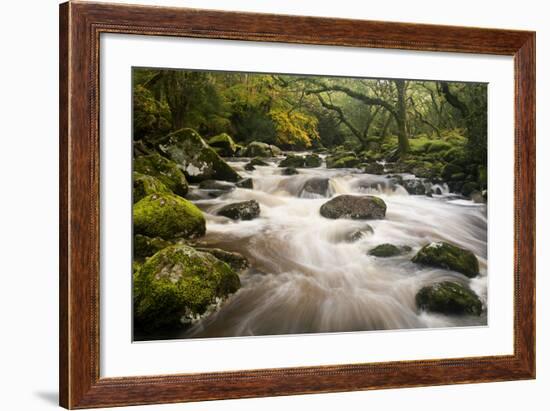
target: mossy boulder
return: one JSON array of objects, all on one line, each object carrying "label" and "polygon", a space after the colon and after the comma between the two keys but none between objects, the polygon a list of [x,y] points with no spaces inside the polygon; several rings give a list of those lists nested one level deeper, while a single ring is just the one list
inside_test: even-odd
[{"label": "mossy boulder", "polygon": [[197,132],[188,128],[183,128],[165,137],[162,144],[159,147],[162,152],[176,162],[191,182],[198,182],[210,179],[237,182],[241,177],[209,146],[205,142]]},{"label": "mossy boulder", "polygon": [[154,177],[140,173],[134,172],[133,175],[133,201],[134,203],[140,200],[148,195],[156,193],[172,193],[161,181]]},{"label": "mossy boulder", "polygon": [[478,296],[470,289],[456,282],[444,281],[421,289],[416,295],[416,304],[419,309],[434,312],[451,315],[461,315],[466,314],[478,316],[481,315],[483,306]]},{"label": "mossy boulder", "polygon": [[279,163],[279,167],[292,167],[296,168],[305,167],[305,158],[301,156],[289,155]]},{"label": "mossy boulder", "polygon": [[154,330],[168,327],[172,328],[179,327],[188,322],[192,322],[205,313],[208,309],[239,289],[240,285],[239,277],[229,265],[221,261],[210,253],[202,252],[185,245],[176,245],[165,248],[148,259],[134,276],[134,318],[137,326],[146,330]]},{"label": "mossy boulder", "polygon": [[397,246],[388,243],[384,243],[377,246],[369,250],[368,254],[372,256],[381,257],[390,257],[397,256],[408,253],[412,250],[410,246]]},{"label": "mossy boulder", "polygon": [[235,155],[238,149],[238,145],[234,141],[229,135],[225,133],[220,134],[213,137],[208,140],[208,144],[216,150],[219,155],[226,157],[231,157]]},{"label": "mossy boulder", "polygon": [[316,154],[309,154],[305,156],[304,157],[304,167],[309,168],[316,168],[321,166],[322,165],[322,161],[321,157]]},{"label": "mossy boulder", "polygon": [[144,259],[153,255],[159,251],[173,244],[169,241],[165,240],[160,237],[155,237],[153,238],[139,234],[134,235],[133,252],[134,259],[140,260]]},{"label": "mossy boulder", "polygon": [[263,157],[261,158],[269,157],[273,157],[281,154],[281,150],[276,146],[261,142],[255,141],[248,144],[243,150],[242,155],[246,157]]},{"label": "mossy boulder", "polygon": [[135,157],[133,163],[134,171],[140,174],[154,177],[174,193],[183,197],[188,191],[188,184],[184,175],[175,162],[169,160],[156,153],[148,155]]},{"label": "mossy boulder", "polygon": [[415,179],[411,179],[403,180],[402,185],[410,195],[422,195],[426,193],[426,188],[422,180],[414,178]]},{"label": "mossy boulder", "polygon": [[205,231],[205,220],[201,211],[192,203],[180,197],[170,194],[161,194],[157,193],[148,196],[142,199],[133,206],[133,215],[134,233],[141,234],[150,237],[160,237],[164,239],[194,238],[204,235]]},{"label": "mossy boulder", "polygon": [[381,219],[385,217],[386,209],[387,208],[385,202],[381,199],[377,197],[368,195],[339,195],[322,205],[320,209],[320,214],[326,218],[337,219],[341,218],[352,219]]},{"label": "mossy boulder", "polygon": [[268,163],[260,158],[256,157],[251,159],[248,164],[250,164],[254,166],[269,166],[269,163]]},{"label": "mossy boulder", "polygon": [[466,250],[445,242],[434,242],[425,246],[413,257],[412,261],[419,264],[451,270],[461,273],[471,278],[476,277],[479,273],[479,264],[477,259],[473,252]]},{"label": "mossy boulder", "polygon": [[253,200],[249,200],[241,202],[228,204],[220,209],[216,214],[235,220],[251,220],[258,217],[260,214],[260,207],[257,201]]},{"label": "mossy boulder", "polygon": [[207,248],[195,247],[196,251],[207,252],[213,255],[220,260],[228,264],[234,271],[239,272],[244,270],[249,267],[249,263],[247,259],[242,255],[240,253],[228,251],[217,248]]}]

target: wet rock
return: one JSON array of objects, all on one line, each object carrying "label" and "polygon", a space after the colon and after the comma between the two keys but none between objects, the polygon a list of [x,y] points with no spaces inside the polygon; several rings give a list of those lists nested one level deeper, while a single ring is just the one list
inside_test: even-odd
[{"label": "wet rock", "polygon": [[475,191],[470,194],[470,198],[474,203],[478,203],[480,204],[486,202],[485,197],[484,199],[483,194],[478,191]]},{"label": "wet rock", "polygon": [[254,158],[250,160],[248,164],[250,164],[254,166],[269,166],[269,164],[265,161],[260,158]]},{"label": "wet rock", "polygon": [[133,162],[134,172],[144,175],[152,176],[166,186],[169,190],[178,195],[183,196],[188,192],[188,183],[183,173],[178,167],[176,163],[167,159],[156,153],[148,155],[135,157]]},{"label": "wet rock", "polygon": [[320,167],[322,164],[322,159],[316,154],[309,154],[304,157],[304,167],[309,168],[313,168]]},{"label": "wet rock", "polygon": [[280,162],[278,166],[282,168],[287,167],[300,168],[305,166],[305,161],[304,157],[292,155],[288,155],[287,157]]},{"label": "wet rock", "polygon": [[328,195],[329,187],[329,178],[316,177],[308,180],[305,183],[300,194],[302,195],[306,193],[314,194],[325,197]]},{"label": "wet rock", "polygon": [[345,237],[346,242],[356,242],[369,235],[372,235],[374,232],[373,228],[369,225],[365,225],[363,228],[355,230],[351,232],[346,234],[346,239]]},{"label": "wet rock", "polygon": [[363,165],[363,169],[364,173],[369,174],[379,175],[384,174],[384,167],[382,164],[376,163],[367,163]]},{"label": "wet rock", "polygon": [[282,174],[285,175],[289,176],[290,175],[295,175],[300,173],[296,170],[296,168],[291,167],[287,167],[282,170]]},{"label": "wet rock", "polygon": [[260,208],[258,203],[254,200],[249,200],[247,201],[229,204],[220,209],[217,214],[223,216],[227,217],[234,220],[251,220],[258,217],[260,214]]},{"label": "wet rock", "polygon": [[400,255],[405,254],[411,251],[411,247],[407,246],[397,246],[388,243],[384,243],[377,246],[369,250],[368,254],[373,256],[380,257],[391,257]]},{"label": "wet rock", "polygon": [[253,179],[251,178],[245,178],[236,183],[236,186],[240,188],[253,189]]},{"label": "wet rock", "polygon": [[416,304],[419,309],[445,314],[456,315],[461,315],[466,314],[479,316],[482,312],[482,303],[476,294],[470,289],[456,282],[444,281],[421,289],[416,296]]},{"label": "wet rock", "polygon": [[403,180],[402,185],[410,195],[422,195],[426,193],[426,189],[424,184],[422,180],[418,179],[406,179],[408,180]]},{"label": "wet rock", "polygon": [[148,196],[142,199],[133,206],[133,225],[135,234],[141,234],[150,237],[160,237],[166,240],[184,238],[193,238],[204,235],[206,229],[204,216],[200,210],[192,203],[182,198],[172,194],[161,194],[157,193]]},{"label": "wet rock", "polygon": [[191,182],[198,182],[211,179],[235,182],[241,178],[211,147],[207,145],[197,132],[189,128],[185,128],[172,133],[165,137],[159,147],[163,153],[177,163]]},{"label": "wet rock", "polygon": [[326,157],[326,164],[327,168],[352,168],[357,167],[360,163],[360,159],[358,159],[354,153],[344,153],[340,154],[336,154]]},{"label": "wet rock", "polygon": [[464,183],[461,189],[461,194],[466,197],[469,197],[472,193],[478,189],[478,187],[477,183],[473,182],[467,182],[465,183]]},{"label": "wet rock", "polygon": [[323,217],[334,219],[342,218],[353,219],[380,219],[385,217],[386,209],[386,205],[384,201],[378,197],[367,195],[362,196],[356,195],[339,195],[321,206],[320,213]]},{"label": "wet rock", "polygon": [[256,169],[255,166],[250,163],[247,163],[244,167],[245,170],[250,171],[254,171]]},{"label": "wet rock", "polygon": [[211,254],[220,260],[228,264],[234,271],[239,272],[244,270],[249,267],[249,263],[247,259],[242,255],[240,253],[227,251],[217,248],[210,248],[196,247],[196,251],[206,252]]},{"label": "wet rock", "polygon": [[232,293],[240,289],[240,281],[238,276],[230,266],[210,253],[202,252],[185,245],[174,245],[160,251],[148,259],[134,275],[134,318],[138,327],[147,330],[155,330],[167,327],[178,327],[187,322],[191,322]]},{"label": "wet rock", "polygon": [[235,185],[226,182],[214,180],[205,180],[201,182],[200,182],[198,186],[200,189],[209,190],[232,191],[235,187]]},{"label": "wet rock", "polygon": [[465,275],[471,278],[476,277],[479,273],[479,264],[477,258],[471,251],[463,249],[445,242],[434,242],[425,246],[413,257],[412,262],[420,264],[456,271]]}]

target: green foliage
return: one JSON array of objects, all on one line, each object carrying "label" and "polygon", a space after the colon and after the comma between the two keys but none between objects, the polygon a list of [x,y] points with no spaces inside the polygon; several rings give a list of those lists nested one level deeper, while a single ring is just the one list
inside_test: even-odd
[{"label": "green foliage", "polygon": [[133,97],[133,110],[134,114],[133,121],[133,136],[134,140],[157,137],[166,134],[170,129],[171,114],[168,105],[155,99],[152,92],[141,85],[134,86]]},{"label": "green foliage", "polygon": [[297,149],[308,148],[312,146],[313,141],[318,140],[319,136],[317,130],[317,119],[310,115],[296,111],[290,112],[278,109],[274,109],[270,111],[270,116],[275,125],[276,133],[276,143],[281,146]]}]

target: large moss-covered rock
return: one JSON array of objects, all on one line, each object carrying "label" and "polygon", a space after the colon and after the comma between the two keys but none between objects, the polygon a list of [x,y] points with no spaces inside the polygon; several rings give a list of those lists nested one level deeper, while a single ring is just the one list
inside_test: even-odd
[{"label": "large moss-covered rock", "polygon": [[136,157],[133,162],[134,171],[138,173],[148,175],[154,177],[158,180],[174,193],[178,195],[183,196],[188,192],[188,183],[182,171],[178,168],[177,164],[163,157],[157,153],[153,154]]},{"label": "large moss-covered rock", "polygon": [[234,141],[227,133],[222,133],[213,137],[208,140],[208,144],[212,147],[217,151],[219,155],[226,157],[231,157],[235,155],[238,149],[238,145]]},{"label": "large moss-covered rock", "polygon": [[320,167],[322,163],[322,161],[321,157],[316,154],[309,154],[304,157],[304,167],[309,168],[313,168]]},{"label": "large moss-covered rock", "polygon": [[341,218],[354,219],[380,219],[385,217],[386,209],[387,208],[385,202],[381,199],[377,197],[368,195],[339,195],[322,205],[320,209],[320,214],[326,218],[337,219]]},{"label": "large moss-covered rock", "polygon": [[154,238],[138,234],[137,233],[134,237],[133,250],[133,254],[134,258],[139,260],[144,259],[153,255],[159,251],[173,244],[172,243],[159,237],[154,237]]},{"label": "large moss-covered rock", "polygon": [[448,281],[444,281],[421,289],[416,296],[416,303],[419,309],[446,314],[456,315],[467,314],[479,316],[482,312],[482,303],[476,294],[470,289],[458,283]]},{"label": "large moss-covered rock", "polygon": [[167,136],[163,139],[163,143],[159,146],[160,150],[177,163],[191,182],[198,182],[210,179],[236,182],[241,178],[212,148],[208,146],[197,132],[188,128],[184,128],[173,133]]},{"label": "large moss-covered rock", "polygon": [[425,246],[413,257],[412,261],[421,264],[456,271],[472,278],[479,274],[479,264],[477,258],[471,251],[463,249],[445,242],[434,242]]},{"label": "large moss-covered rock", "polygon": [[255,141],[248,144],[242,152],[242,155],[246,157],[273,157],[281,154],[281,150],[276,146],[261,142]]},{"label": "large moss-covered rock", "polygon": [[284,168],[281,173],[283,175],[289,176],[299,174],[299,173],[296,168],[292,167],[286,167],[288,168]]},{"label": "large moss-covered rock", "polygon": [[411,247],[407,246],[397,246],[388,243],[384,243],[377,246],[369,250],[368,254],[373,256],[380,257],[391,257],[401,255],[407,253],[411,251]]},{"label": "large moss-covered rock", "polygon": [[140,200],[148,195],[156,193],[169,193],[171,192],[161,181],[154,177],[140,173],[134,172],[133,175],[133,201],[134,203]]},{"label": "large moss-covered rock", "polygon": [[229,204],[223,207],[219,210],[217,214],[223,216],[227,217],[234,220],[252,220],[260,215],[260,207],[256,200],[249,200],[241,202]]},{"label": "large moss-covered rock", "polygon": [[147,196],[135,204],[133,208],[133,215],[134,233],[141,234],[150,237],[161,237],[165,239],[192,238],[204,235],[205,231],[205,220],[201,211],[192,203],[180,197],[170,194],[160,194],[158,193]]},{"label": "large moss-covered rock", "polygon": [[364,173],[369,174],[379,175],[383,174],[385,170],[383,165],[378,163],[373,162],[371,163],[366,163],[362,165]]},{"label": "large moss-covered rock", "polygon": [[210,253],[201,252],[185,245],[175,245],[164,249],[148,259],[134,276],[134,318],[137,326],[147,330],[153,330],[166,327],[178,327],[185,323],[195,320],[215,304],[240,288],[240,281],[238,276],[228,264],[219,260]]}]

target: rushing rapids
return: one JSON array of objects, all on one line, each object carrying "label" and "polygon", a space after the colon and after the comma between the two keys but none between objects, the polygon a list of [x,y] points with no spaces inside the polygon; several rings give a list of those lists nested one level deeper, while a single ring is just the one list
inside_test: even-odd
[{"label": "rushing rapids", "polygon": [[[245,169],[245,159],[229,163],[243,177],[253,179],[253,189],[239,188],[228,190],[212,199],[207,189],[193,187],[190,196],[195,204],[205,212],[207,223],[206,235],[201,242],[208,246],[241,253],[250,261],[250,268],[241,275],[241,288],[219,307],[216,312],[204,317],[174,337],[191,338],[382,330],[417,328],[485,325],[487,320],[485,309],[481,316],[450,316],[419,311],[415,302],[415,294],[424,286],[447,280],[466,284],[479,296],[485,308],[487,294],[487,213],[485,204],[479,204],[450,195],[445,185],[432,187],[433,196],[411,195],[393,177],[363,174],[360,170],[319,168],[301,169],[297,175],[284,175],[274,159],[251,171]],[[446,241],[474,252],[480,264],[480,275],[471,279],[453,271],[417,265],[410,260],[421,247],[433,241]],[[375,194],[387,203],[386,219],[368,221],[324,218],[320,215],[319,208],[332,197],[341,194]],[[250,221],[236,221],[217,215],[218,211],[227,204],[255,199],[260,206],[260,216]],[[369,249],[384,243],[412,247],[410,252],[389,258],[380,258],[368,254]],[[406,180],[414,176],[400,175]],[[358,234],[350,241],[352,233]]]}]

